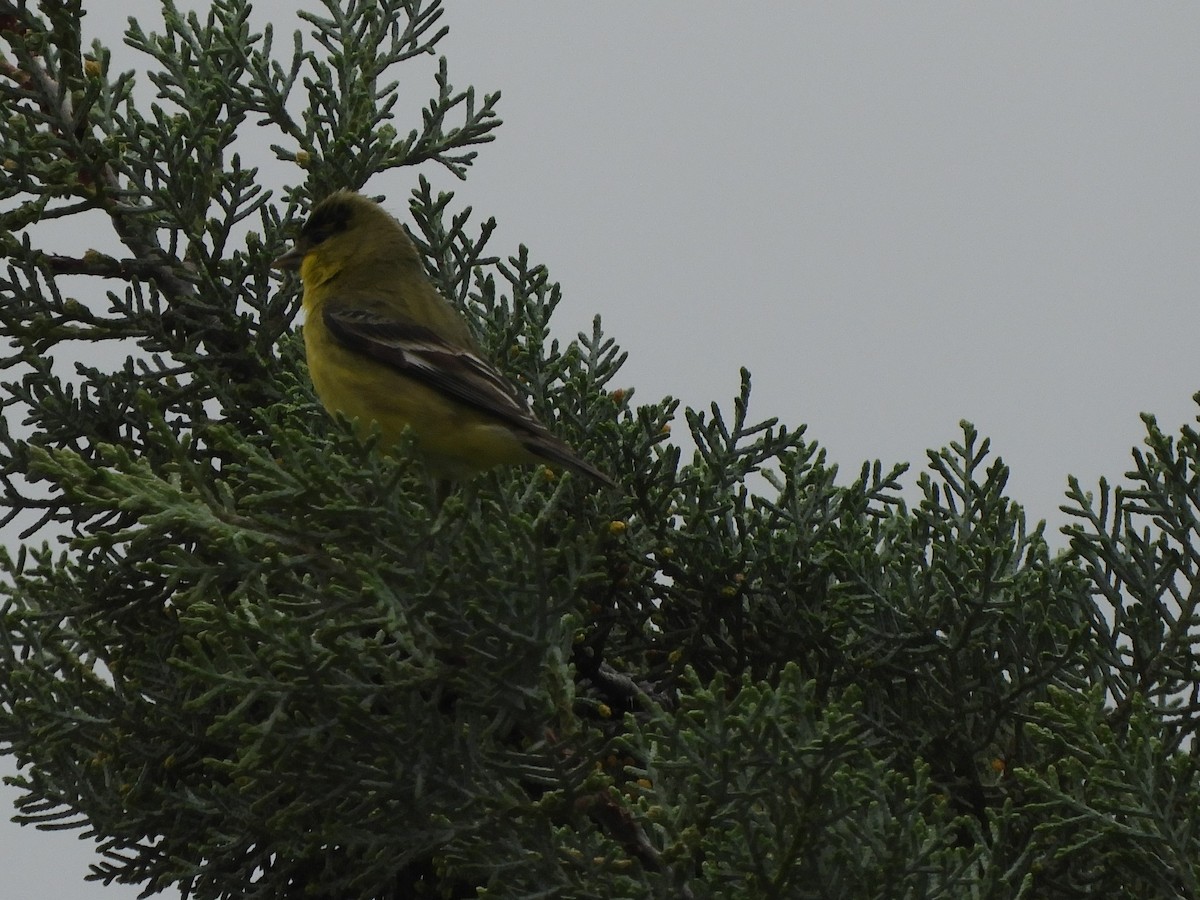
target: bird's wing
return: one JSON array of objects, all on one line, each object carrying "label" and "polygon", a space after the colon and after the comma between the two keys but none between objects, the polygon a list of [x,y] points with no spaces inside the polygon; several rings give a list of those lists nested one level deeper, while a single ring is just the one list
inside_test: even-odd
[{"label": "bird's wing", "polygon": [[534,455],[582,473],[611,486],[615,483],[605,474],[575,454],[568,445],[553,436],[534,416],[510,382],[493,367],[468,348],[452,345],[429,328],[364,309],[327,309],[321,314],[324,324],[334,338],[349,349],[363,354],[454,399],[513,429],[524,446]]},{"label": "bird's wing", "polygon": [[367,310],[327,308],[323,313],[323,321],[333,337],[349,349],[359,352],[460,402],[521,431],[538,435],[548,434],[509,382],[493,367],[469,349],[450,344],[428,328]]},{"label": "bird's wing", "polygon": [[607,475],[581,458],[565,443],[553,436],[534,416],[510,382],[493,367],[469,349],[449,343],[429,328],[369,310],[326,308],[322,315],[324,324],[334,338],[348,348],[376,360],[513,429],[524,446],[534,455],[584,474],[610,486],[616,485]]}]

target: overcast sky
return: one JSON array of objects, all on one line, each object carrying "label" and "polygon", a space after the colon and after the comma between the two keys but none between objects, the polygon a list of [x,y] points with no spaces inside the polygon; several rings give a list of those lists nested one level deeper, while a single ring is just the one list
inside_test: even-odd
[{"label": "overcast sky", "polygon": [[[751,414],[807,427],[851,479],[864,459],[923,464],[925,452],[959,438],[958,420],[972,420],[1013,470],[1009,494],[1057,530],[1066,475],[1119,480],[1144,432],[1138,413],[1154,412],[1168,432],[1195,420],[1197,287],[1200,283],[1200,79],[1200,4],[1026,3],[647,4],[473,3],[458,0],[443,19],[452,32],[442,46],[455,86],[502,92],[498,142],[483,147],[470,180],[455,187],[462,202],[501,222],[493,247],[507,254],[523,242],[565,288],[556,334],[568,339],[596,314],[631,357],[621,380],[645,403],[670,393],[692,407],[731,406],[741,365],[754,372]],[[83,885],[91,844],[4,824],[0,826],[0,870],[5,898],[133,898],[138,890]],[[392,172],[366,185],[402,217],[417,172]],[[94,3],[86,24],[119,53],[120,22],[102,19],[110,6]],[[295,2],[261,2],[255,16],[290,34]],[[263,179],[278,185],[299,177],[262,148]],[[154,29],[156,3],[126,1],[120,8]],[[402,134],[420,122],[413,107],[396,124]],[[433,89],[427,66],[413,90]],[[126,53],[114,69],[143,65]]]}]

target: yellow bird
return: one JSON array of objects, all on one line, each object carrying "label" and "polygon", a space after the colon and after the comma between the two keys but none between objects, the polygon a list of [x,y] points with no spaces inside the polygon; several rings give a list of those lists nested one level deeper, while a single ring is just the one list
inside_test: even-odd
[{"label": "yellow bird", "polygon": [[395,446],[408,426],[435,476],[459,480],[500,464],[541,463],[568,468],[610,486],[615,483],[540,424],[511,383],[481,356],[463,317],[430,283],[417,250],[399,222],[376,203],[356,193],[342,190],[319,202],[301,229],[293,249],[273,261],[274,268],[299,271],[303,285],[304,335],[309,372],[318,398],[329,413],[344,415],[364,437],[378,423],[383,448]]}]

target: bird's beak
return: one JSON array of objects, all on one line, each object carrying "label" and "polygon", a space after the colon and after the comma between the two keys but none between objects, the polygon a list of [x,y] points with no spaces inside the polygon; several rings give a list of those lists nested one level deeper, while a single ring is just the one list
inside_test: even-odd
[{"label": "bird's beak", "polygon": [[270,267],[281,270],[298,270],[307,252],[298,245],[297,246],[273,260]]}]

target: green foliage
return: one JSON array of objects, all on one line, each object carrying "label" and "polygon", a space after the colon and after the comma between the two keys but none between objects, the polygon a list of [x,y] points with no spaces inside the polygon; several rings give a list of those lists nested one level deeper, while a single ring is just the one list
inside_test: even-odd
[{"label": "green foliage", "polygon": [[[462,178],[498,125],[495,96],[453,89],[444,59],[428,67],[435,95],[403,138],[399,74],[418,69],[444,35],[438,2],[327,3],[281,57],[271,28],[254,31],[244,2],[215,2],[204,19],[164,6],[160,33],[131,22],[126,43],[143,57],[156,99],[146,102],[132,73],[113,73],[108,49],[81,44],[82,5],[0,3],[3,81],[0,322],[6,341],[0,476],[5,522],[23,527],[22,545],[0,553],[0,746],[21,764],[19,819],[48,828],[86,828],[101,851],[93,876],[200,897],[1200,897],[1196,728],[1200,437],[1189,427],[1173,440],[1151,420],[1127,488],[1069,489],[1070,551],[1056,555],[1004,492],[1008,470],[974,429],[930,456],[913,509],[902,498],[902,469],[866,464],[848,484],[804,431],[750,418],[748,372],[731,406],[684,412],[696,450],[689,464],[668,438],[675,400],[634,407],[617,383],[624,354],[600,328],[560,345],[549,324],[561,291],[524,248],[501,256],[489,244],[494,228],[417,176],[409,210],[432,277],[469,315],[489,353],[524,386],[539,417],[621,480],[622,492],[593,491],[572,477],[525,469],[486,476],[437,505],[411,454],[380,455],[323,414],[311,396],[297,334],[295,288],[273,283],[268,265],[300,210],[334,187],[361,187],[382,170],[436,164]],[[306,176],[277,202],[236,150],[258,128],[272,129],[280,170]],[[64,219],[111,250],[48,251],[46,227]]]}]

